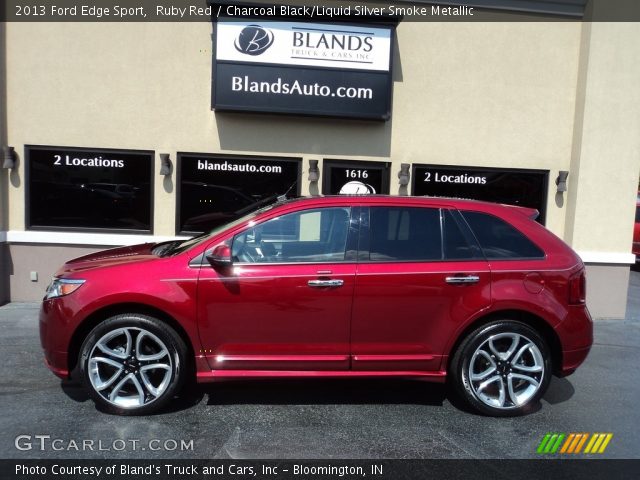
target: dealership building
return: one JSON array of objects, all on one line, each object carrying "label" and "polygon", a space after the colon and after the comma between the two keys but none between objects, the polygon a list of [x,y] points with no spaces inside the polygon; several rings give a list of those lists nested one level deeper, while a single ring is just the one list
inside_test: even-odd
[{"label": "dealership building", "polygon": [[631,249],[640,160],[640,23],[583,21],[607,5],[606,1],[485,0],[472,2],[455,17],[431,13],[433,2],[395,2],[396,7],[429,7],[428,18],[388,11],[344,12],[339,22],[319,17],[298,17],[265,10],[227,10],[227,4],[213,21],[77,22],[0,22],[0,302],[38,301],[57,268],[66,260],[112,246],[186,237],[208,230],[283,195],[358,194],[424,195],[479,199],[536,208],[539,221],[574,248],[588,267],[588,305],[595,318],[624,318],[630,265],[635,262]]}]

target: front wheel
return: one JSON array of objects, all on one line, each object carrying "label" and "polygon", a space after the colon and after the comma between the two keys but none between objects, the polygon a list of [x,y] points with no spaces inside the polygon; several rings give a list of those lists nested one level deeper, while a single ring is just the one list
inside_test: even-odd
[{"label": "front wheel", "polygon": [[151,413],[161,408],[169,402],[179,390],[184,380],[187,350],[183,341],[175,331],[162,322],[152,317],[136,314],[124,314],[112,317],[102,322],[91,331],[82,345],[79,364],[81,369],[83,382],[89,394],[99,407],[108,412],[123,415],[138,415]]},{"label": "front wheel", "polygon": [[469,334],[460,345],[451,362],[450,374],[457,392],[467,404],[482,413],[493,416],[514,416],[528,413],[548,388],[552,368],[548,347],[543,337],[525,323],[509,320],[503,320],[490,323],[479,328]]}]

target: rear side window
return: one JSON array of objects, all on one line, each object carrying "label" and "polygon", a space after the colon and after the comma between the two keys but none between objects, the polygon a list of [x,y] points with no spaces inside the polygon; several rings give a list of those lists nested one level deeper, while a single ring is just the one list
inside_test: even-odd
[{"label": "rear side window", "polygon": [[464,221],[459,217],[456,219],[451,211],[447,210],[443,210],[443,233],[445,258],[448,260],[461,260],[484,259],[483,255],[473,236],[466,226],[461,226],[459,223]]},{"label": "rear side window", "polygon": [[426,261],[441,260],[443,256],[439,209],[402,207],[371,207],[370,212],[370,261]]},{"label": "rear side window", "polygon": [[544,252],[519,231],[498,217],[485,213],[466,211],[461,211],[461,213],[473,231],[487,259],[535,259],[544,258]]}]

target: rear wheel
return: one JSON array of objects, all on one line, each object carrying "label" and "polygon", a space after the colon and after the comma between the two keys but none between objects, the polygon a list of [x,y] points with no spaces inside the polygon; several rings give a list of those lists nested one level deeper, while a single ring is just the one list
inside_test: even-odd
[{"label": "rear wheel", "polygon": [[493,416],[515,416],[530,412],[547,389],[550,381],[552,368],[548,346],[542,336],[526,324],[510,320],[502,320],[487,324],[470,333],[461,343],[452,360],[450,374],[457,392],[467,404],[482,413]]},{"label": "rear wheel", "polygon": [[124,314],[112,317],[102,322],[91,331],[82,345],[79,364],[81,369],[83,382],[88,392],[97,405],[107,412],[125,415],[149,414],[165,406],[178,392],[184,381],[187,349],[183,341],[175,331],[162,322],[152,317],[136,314]]}]

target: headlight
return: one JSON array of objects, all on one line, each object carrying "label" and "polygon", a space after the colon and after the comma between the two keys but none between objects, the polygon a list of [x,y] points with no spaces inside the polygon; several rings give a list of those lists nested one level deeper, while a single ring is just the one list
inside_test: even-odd
[{"label": "headlight", "polygon": [[82,286],[86,281],[82,279],[70,279],[54,278],[51,283],[47,288],[45,298],[45,300],[62,296],[68,295],[72,293]]}]

